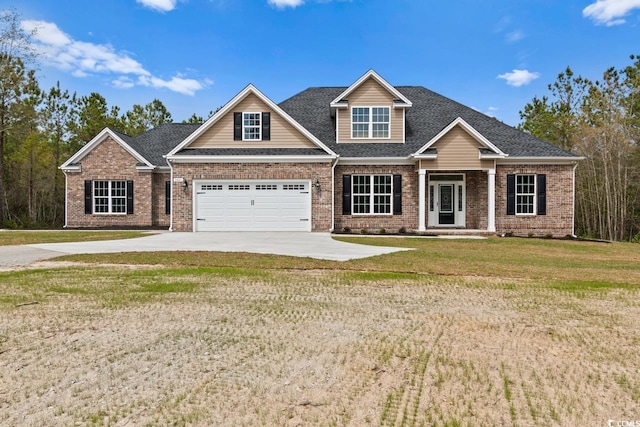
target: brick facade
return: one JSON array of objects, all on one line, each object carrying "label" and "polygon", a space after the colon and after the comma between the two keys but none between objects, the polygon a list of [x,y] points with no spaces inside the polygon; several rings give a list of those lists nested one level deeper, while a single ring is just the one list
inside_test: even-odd
[{"label": "brick facade", "polygon": [[[337,165],[335,169],[335,192],[331,195],[331,163],[174,163],[174,176],[186,178],[190,185],[193,179],[218,179],[239,180],[280,179],[320,181],[320,190],[312,189],[312,231],[330,232],[332,223],[332,200],[335,205],[335,231],[341,231],[348,227],[355,232],[365,229],[374,233],[384,229],[388,232],[397,232],[403,227],[409,230],[418,230],[418,176],[415,165]],[[170,178],[170,173],[158,173],[136,170],[137,160],[116,142],[107,137],[81,160],[82,172],[67,172],[67,227],[76,228],[103,227],[169,227],[171,217],[165,213],[165,184]],[[562,237],[573,234],[573,165],[498,165],[496,171],[496,232],[524,236],[547,236]],[[342,215],[342,178],[343,174],[402,174],[402,215]],[[134,184],[134,213],[130,215],[120,214],[84,214],[84,184],[85,180],[132,180]],[[546,215],[506,215],[506,175],[511,174],[547,174]],[[449,173],[464,173],[466,182],[466,228],[474,230],[487,229],[488,180],[486,171],[452,171]],[[173,213],[173,231],[192,231],[193,217],[193,188],[175,185],[172,193]]]},{"label": "brick facade", "polygon": [[[341,231],[348,227],[355,232],[365,229],[372,232],[378,232],[381,228],[388,232],[397,232],[403,227],[407,230],[418,229],[418,176],[415,166],[411,165],[366,165],[342,166],[338,165],[335,169],[335,231]],[[346,174],[402,174],[402,215],[343,215],[342,205],[343,183],[342,176]]]},{"label": "brick facade", "polygon": [[[574,210],[573,177],[573,165],[526,165],[498,165],[496,169],[496,229],[499,234],[506,233],[521,236],[533,236],[542,237],[550,235],[554,237],[564,237],[573,233]],[[533,215],[529,216],[515,215],[506,215],[507,207],[506,194],[507,174],[546,174],[546,215]]]},{"label": "brick facade", "polygon": [[[168,225],[168,216],[164,214],[164,208],[161,213],[154,211],[153,205],[164,206],[164,182],[168,174],[158,174],[147,171],[136,171],[137,160],[120,145],[112,139],[108,137],[89,152],[81,161],[82,172],[66,172],[67,188],[67,217],[66,226],[70,228],[119,227],[141,227],[164,226]],[[85,214],[84,205],[84,180],[132,180],[134,184],[134,213],[129,215],[125,214]],[[161,197],[159,201],[157,185],[162,182]]]},{"label": "brick facade", "polygon": [[312,186],[311,231],[329,232],[331,228],[331,205],[332,201],[331,188],[331,163],[325,163],[174,163],[173,168],[174,177],[183,177],[188,183],[189,187],[175,185],[173,189],[173,221],[172,230],[177,231],[193,231],[193,195],[192,180],[210,179],[245,180],[271,179],[308,180],[314,184],[317,180],[320,184],[319,190]]}]

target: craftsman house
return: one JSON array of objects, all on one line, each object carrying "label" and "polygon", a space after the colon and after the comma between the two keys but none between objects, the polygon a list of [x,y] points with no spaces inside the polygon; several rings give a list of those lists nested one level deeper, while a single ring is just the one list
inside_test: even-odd
[{"label": "craftsman house", "polygon": [[312,87],[278,104],[250,84],[203,124],[165,124],[132,138],[107,127],[60,167],[66,176],[66,227],[166,227],[174,231],[357,231],[410,231],[432,233],[489,233],[564,237],[573,234],[574,214],[574,172],[579,157],[420,86],[392,86],[372,69],[348,87]]}]

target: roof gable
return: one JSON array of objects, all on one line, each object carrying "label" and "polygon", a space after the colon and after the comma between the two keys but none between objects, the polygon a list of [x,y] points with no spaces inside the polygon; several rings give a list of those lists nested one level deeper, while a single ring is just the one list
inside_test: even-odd
[{"label": "roof gable", "polygon": [[246,99],[251,96],[255,96],[258,100],[264,104],[287,123],[309,140],[315,147],[319,147],[331,156],[338,156],[314,135],[301,125],[282,109],[251,84],[249,84],[239,93],[195,131],[176,147],[168,153],[167,157],[173,156],[182,150],[188,148],[215,125],[221,121]]},{"label": "roof gable", "polygon": [[371,69],[362,76],[354,83],[350,86],[330,103],[331,107],[335,108],[344,106],[347,97],[362,85],[370,79],[374,80],[393,96],[394,100],[398,100],[402,102],[397,106],[408,107],[412,106],[412,102],[407,98],[372,69]]},{"label": "roof gable", "polygon": [[70,158],[60,166],[60,169],[66,170],[77,169],[73,166],[79,162],[96,147],[109,137],[121,146],[139,162],[145,168],[153,169],[154,165],[135,149],[131,146],[135,144],[132,138],[124,134],[107,128],[104,129]]},{"label": "roof gable", "polygon": [[416,152],[413,156],[419,156],[436,144],[441,140],[455,128],[458,126],[462,129],[480,144],[484,148],[488,149],[498,157],[506,157],[508,156],[464,120],[460,117],[458,117],[449,124]]}]

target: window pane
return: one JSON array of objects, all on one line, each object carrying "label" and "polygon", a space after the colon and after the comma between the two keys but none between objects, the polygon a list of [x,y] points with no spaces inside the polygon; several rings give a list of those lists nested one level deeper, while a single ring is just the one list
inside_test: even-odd
[{"label": "window pane", "polygon": [[368,138],[369,130],[369,125],[367,124],[353,124],[353,138]]},{"label": "window pane", "polygon": [[372,127],[372,137],[375,138],[388,138],[389,136],[389,125],[387,124],[373,124]]},{"label": "window pane", "polygon": [[385,214],[391,213],[391,196],[383,195],[385,196],[377,195],[374,198],[374,213]]},{"label": "window pane", "polygon": [[375,122],[381,122],[388,123],[389,121],[389,108],[385,107],[383,108],[373,108],[372,115],[372,121]]},{"label": "window pane", "polygon": [[368,123],[369,121],[369,108],[367,107],[356,107],[358,108],[353,108],[352,113],[352,122],[355,123]]}]

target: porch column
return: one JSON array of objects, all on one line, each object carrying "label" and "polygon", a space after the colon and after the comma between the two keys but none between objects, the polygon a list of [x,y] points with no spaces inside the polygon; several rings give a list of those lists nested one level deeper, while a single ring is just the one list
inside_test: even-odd
[{"label": "porch column", "polygon": [[418,169],[419,179],[419,184],[418,188],[419,194],[419,204],[418,231],[426,231],[426,169]]},{"label": "porch column", "polygon": [[495,221],[495,173],[496,173],[495,169],[490,169],[487,171],[488,179],[488,218],[487,231],[492,232],[496,232]]}]

